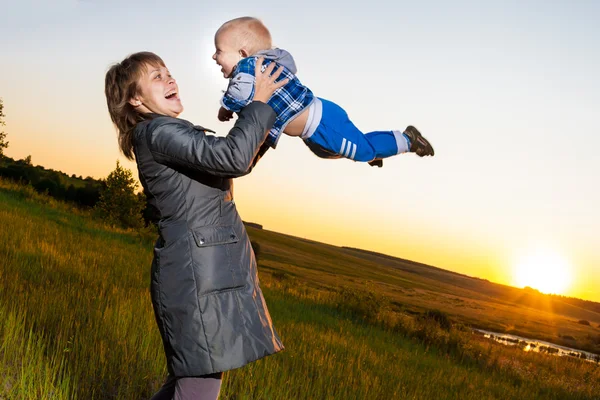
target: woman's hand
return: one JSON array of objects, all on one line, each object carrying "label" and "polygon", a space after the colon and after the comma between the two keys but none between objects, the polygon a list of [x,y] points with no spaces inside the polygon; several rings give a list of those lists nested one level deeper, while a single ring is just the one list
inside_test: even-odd
[{"label": "woman's hand", "polygon": [[275,66],[275,62],[271,62],[266,68],[264,72],[261,72],[264,59],[262,56],[257,59],[255,70],[255,92],[253,100],[256,101],[260,101],[266,103],[274,92],[279,88],[288,83],[289,79],[284,79],[278,82],[275,82],[283,70],[283,65],[279,68],[271,75],[272,72]]}]

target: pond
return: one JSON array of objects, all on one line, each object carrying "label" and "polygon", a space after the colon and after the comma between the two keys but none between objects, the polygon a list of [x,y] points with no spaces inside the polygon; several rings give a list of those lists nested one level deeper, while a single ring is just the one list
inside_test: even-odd
[{"label": "pond", "polygon": [[600,355],[551,343],[534,339],[531,339],[514,335],[500,333],[478,329],[473,329],[474,331],[483,335],[484,337],[493,339],[497,342],[507,345],[513,345],[521,347],[525,351],[543,352],[560,356],[569,356],[587,360],[593,362],[600,363]]}]

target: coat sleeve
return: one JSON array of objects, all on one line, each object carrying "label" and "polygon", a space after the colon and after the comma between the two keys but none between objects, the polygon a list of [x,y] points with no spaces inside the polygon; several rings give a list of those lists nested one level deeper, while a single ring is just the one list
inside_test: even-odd
[{"label": "coat sleeve", "polygon": [[228,110],[235,112],[239,112],[243,108],[251,102],[254,96],[255,86],[255,79],[254,75],[245,72],[241,72],[232,77],[229,83],[227,90],[221,100],[221,105]]},{"label": "coat sleeve", "polygon": [[270,106],[264,103],[256,101],[250,104],[241,111],[235,124],[226,137],[220,137],[208,134],[173,118],[157,118],[151,122],[147,136],[148,147],[155,161],[175,169],[196,170],[218,176],[233,177],[245,175],[251,168],[256,155],[268,132],[274,123],[276,115]]},{"label": "coat sleeve", "polygon": [[252,162],[250,167],[246,173],[250,173],[254,167],[255,167],[258,162],[271,147],[268,143],[264,142],[260,147]]}]

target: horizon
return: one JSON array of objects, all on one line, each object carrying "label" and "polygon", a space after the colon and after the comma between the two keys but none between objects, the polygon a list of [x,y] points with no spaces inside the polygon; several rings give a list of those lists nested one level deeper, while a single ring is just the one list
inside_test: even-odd
[{"label": "horizon", "polygon": [[[532,291],[539,295],[545,295],[580,300],[600,304],[600,301],[593,300],[570,296],[558,293],[545,293],[533,287],[527,286],[522,287],[491,281],[485,278],[466,274],[441,267],[441,266],[432,265],[415,260],[408,259],[401,257],[362,248],[345,246],[346,245],[335,245],[330,243],[317,241],[307,237],[296,236],[290,233],[267,229],[259,222],[243,220],[243,223],[258,229],[273,233],[287,236],[296,239],[331,246],[342,249],[367,253],[373,255],[383,257],[388,257],[426,267],[438,269],[446,272],[464,277],[485,281],[494,284],[516,289],[527,291]],[[74,179],[80,179],[84,180],[89,177],[77,177]],[[44,167],[40,165],[36,165],[34,167]],[[57,171],[65,174],[63,171]]]},{"label": "horizon", "polygon": [[600,304],[600,300],[594,300],[571,296],[558,293],[545,293],[533,287],[527,286],[522,287],[496,282],[490,280],[486,278],[465,274],[461,272],[443,268],[443,267],[401,257],[366,249],[341,245],[336,245],[329,243],[316,241],[307,237],[302,237],[287,233],[268,229],[265,229],[259,222],[243,220],[244,224],[252,224],[261,226],[259,229],[278,234],[289,236],[301,240],[306,240],[320,244],[329,245],[334,247],[356,251],[365,252],[378,256],[389,257],[411,263],[418,264],[423,266],[442,270],[446,272],[473,279],[485,281],[494,284],[527,291],[532,291],[539,295],[543,295],[570,298]]},{"label": "horizon", "polygon": [[[594,114],[600,104],[600,27],[595,23],[600,17],[600,4],[543,3],[474,5],[468,2],[387,3],[375,1],[366,6],[346,5],[342,19],[333,4],[309,3],[292,17],[269,6],[233,2],[206,7],[191,1],[177,1],[170,7],[139,1],[129,3],[61,0],[50,5],[32,0],[3,6],[0,31],[6,42],[0,59],[4,68],[0,81],[9,145],[5,155],[20,160],[31,154],[33,164],[85,177],[105,178],[118,160],[137,177],[136,165],[120,155],[103,95],[104,75],[109,66],[135,51],[150,50],[161,56],[178,81],[185,110],[181,117],[217,131],[223,137],[233,124],[216,121],[219,97],[227,83],[210,57],[214,32],[223,21],[242,15],[256,15],[270,28],[275,45],[291,51],[299,68],[298,77],[318,95],[341,103],[361,129],[400,129],[410,124],[419,128],[437,150],[433,159],[402,155],[385,160],[383,169],[344,160],[319,160],[297,139],[283,136],[276,150],[270,150],[249,176],[235,180],[236,203],[243,221],[258,221],[265,229],[333,245],[353,247],[397,257],[512,287],[529,280],[565,296],[600,302],[596,227],[600,226],[600,189],[592,183],[600,181],[600,159],[593,152],[600,147],[600,124]],[[554,281],[541,281],[541,275],[555,277]],[[165,17],[174,29],[165,29]],[[558,279],[565,268],[570,275]],[[319,5],[319,15],[309,12]]]}]

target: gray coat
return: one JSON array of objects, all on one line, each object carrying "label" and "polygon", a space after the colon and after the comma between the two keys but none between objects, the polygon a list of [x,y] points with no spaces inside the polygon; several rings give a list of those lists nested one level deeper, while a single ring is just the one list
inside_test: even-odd
[{"label": "gray coat", "polygon": [[242,110],[235,125],[225,138],[207,134],[208,130],[181,119],[155,115],[152,119],[138,123],[134,132],[134,150],[140,180],[147,193],[149,204],[158,212],[160,237],[155,244],[151,275],[151,297],[155,315],[164,346],[169,372],[176,377],[195,376],[229,370],[282,350],[283,346],[273,326],[258,281],[256,260],[246,231],[234,203],[232,178],[247,174],[256,160],[259,149],[275,119],[275,114],[269,105],[255,101]]}]

